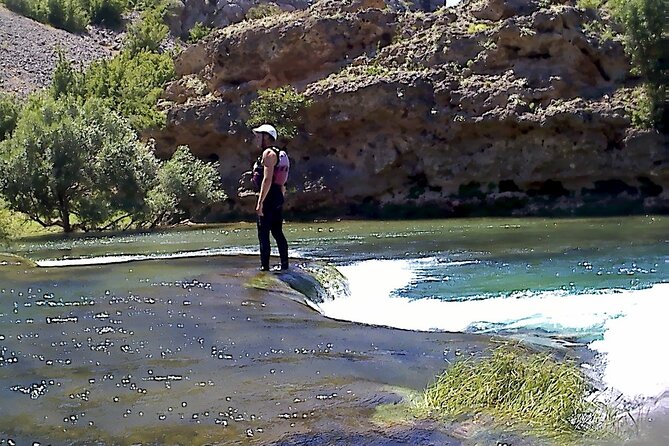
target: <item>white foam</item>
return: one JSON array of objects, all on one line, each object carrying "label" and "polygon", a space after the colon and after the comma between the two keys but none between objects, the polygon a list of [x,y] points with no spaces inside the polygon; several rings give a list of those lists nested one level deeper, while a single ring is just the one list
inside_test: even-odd
[{"label": "white foam", "polygon": [[669,388],[669,357],[666,344],[667,336],[667,318],[666,309],[669,302],[669,283],[656,285],[651,289],[629,292],[633,304],[621,318],[609,319],[605,322],[603,339],[592,343],[590,347],[606,355],[606,367],[604,375],[605,382],[628,396],[656,396]]},{"label": "white foam", "polygon": [[592,343],[591,348],[606,354],[608,360],[604,378],[608,384],[629,396],[654,396],[669,388],[669,358],[662,353],[666,348],[661,344],[666,337],[663,304],[669,296],[669,283],[658,284],[647,290],[607,290],[586,294],[570,294],[565,291],[537,292],[523,292],[510,296],[450,302],[438,299],[408,299],[397,296],[397,291],[417,280],[416,271],[427,259],[417,260],[370,260],[339,268],[350,282],[350,296],[322,303],[320,307],[325,315],[333,318],[413,330],[440,330],[460,332],[475,327],[489,327],[513,329],[543,329],[558,333],[568,332],[603,333],[603,340]]}]

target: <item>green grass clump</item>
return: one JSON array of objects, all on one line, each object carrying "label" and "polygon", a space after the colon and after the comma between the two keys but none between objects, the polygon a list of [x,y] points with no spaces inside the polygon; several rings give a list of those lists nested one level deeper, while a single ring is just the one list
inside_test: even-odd
[{"label": "green grass clump", "polygon": [[486,31],[491,28],[491,25],[484,23],[470,23],[468,27],[467,32],[470,34],[475,34],[477,33]]},{"label": "green grass clump", "polygon": [[250,8],[247,12],[245,16],[246,20],[255,20],[277,15],[283,13],[283,10],[276,4],[271,2],[258,5]]},{"label": "green grass clump", "polygon": [[577,2],[577,6],[582,9],[599,9],[605,1],[601,0],[578,0]]},{"label": "green grass clump", "polygon": [[424,394],[426,408],[443,415],[453,416],[486,414],[493,417],[496,422],[512,424],[527,428],[541,436],[569,441],[593,434],[599,435],[605,432],[606,411],[600,406],[588,400],[589,386],[581,371],[570,361],[557,362],[547,355],[541,354],[526,355],[506,346],[495,350],[491,357],[479,361],[467,360],[456,363],[437,378],[436,382],[427,388]]},{"label": "green grass clump", "polygon": [[210,34],[213,28],[205,26],[202,22],[196,22],[189,32],[189,36],[188,41],[190,43],[195,43],[201,40]]}]

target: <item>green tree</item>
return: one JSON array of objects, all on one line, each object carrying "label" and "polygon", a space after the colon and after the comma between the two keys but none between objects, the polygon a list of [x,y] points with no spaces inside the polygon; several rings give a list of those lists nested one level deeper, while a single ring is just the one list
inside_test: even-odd
[{"label": "green tree", "polygon": [[58,98],[65,95],[81,95],[84,81],[83,73],[75,69],[73,65],[67,58],[62,50],[58,48],[57,52],[58,60],[54,72],[51,87],[51,92],[54,98]]},{"label": "green tree", "polygon": [[1,218],[0,221],[0,246],[2,246],[6,244],[9,237],[9,235],[5,227],[4,228],[4,223]]},{"label": "green tree", "polygon": [[90,20],[86,10],[82,6],[79,0],[47,0],[47,6],[48,12],[47,17],[47,21],[55,27],[63,29],[70,32],[84,32]]},{"label": "green tree", "polygon": [[0,92],[0,141],[1,141],[10,136],[15,128],[20,108],[18,101],[12,95]]},{"label": "green tree", "polygon": [[143,52],[133,55],[125,51],[110,60],[106,60],[93,64],[86,73],[85,90],[87,95],[103,98],[109,106],[128,118],[133,128],[137,130],[163,126],[165,122],[165,114],[157,109],[156,105],[166,83],[175,77],[173,60],[170,55]]},{"label": "green tree", "polygon": [[249,109],[250,118],[247,122],[248,126],[254,127],[265,123],[269,123],[275,126],[280,136],[289,139],[294,138],[297,134],[297,128],[302,111],[307,108],[312,104],[312,100],[304,95],[297,92],[292,86],[285,86],[274,89],[260,90],[258,93],[258,98],[251,102]]},{"label": "green tree", "polygon": [[666,16],[666,0],[609,0],[608,5],[617,21],[621,23],[625,31],[625,37],[624,42],[626,51],[632,62],[634,72],[642,77],[645,83],[644,88],[651,112],[650,120],[658,126],[665,98],[664,76],[660,66],[660,56],[662,48],[663,34]]},{"label": "green tree", "polygon": [[48,7],[48,1],[44,0],[4,0],[5,6],[16,13],[33,19],[42,23],[48,23],[49,8]]},{"label": "green tree", "polygon": [[5,180],[2,191],[11,209],[27,214],[29,218],[45,226],[61,226],[66,233],[78,227],[85,230],[94,229],[145,213],[143,198],[150,188],[155,186],[158,163],[145,146],[141,144],[126,122],[108,109],[98,100],[90,100],[81,106],[69,96],[56,101],[48,96],[34,97],[20,116],[14,134],[0,146],[0,155],[4,160],[0,170]]},{"label": "green tree", "polygon": [[161,127],[165,121],[165,114],[156,108],[156,104],[166,82],[174,78],[174,61],[169,55],[143,52],[134,54],[124,51],[110,59],[104,59],[92,63],[85,72],[77,71],[68,60],[61,54],[55,70],[51,91],[55,99],[67,94],[76,97],[81,101],[93,97],[102,99],[105,105],[127,118],[134,129],[138,131],[152,127]]},{"label": "green tree", "polygon": [[119,27],[122,23],[122,14],[128,9],[128,2],[125,0],[82,0],[86,6],[92,23],[97,24],[101,24],[110,27]]},{"label": "green tree", "polygon": [[135,227],[175,221],[183,215],[188,216],[193,206],[205,206],[226,198],[220,184],[217,167],[195,159],[185,147],[179,148],[171,160],[164,162],[158,160],[147,145],[141,142],[125,120],[105,106],[102,100],[93,97],[81,105],[74,96],[64,96],[57,100],[48,95],[33,96],[20,115],[13,136],[0,144],[0,189],[11,210],[24,213],[32,220],[44,226],[60,226],[66,233],[76,229],[89,230]]}]

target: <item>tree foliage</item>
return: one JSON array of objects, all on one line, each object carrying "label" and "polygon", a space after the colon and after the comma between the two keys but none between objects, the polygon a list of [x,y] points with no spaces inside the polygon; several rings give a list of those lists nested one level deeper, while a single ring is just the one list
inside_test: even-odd
[{"label": "tree foliage", "polygon": [[645,83],[645,96],[649,102],[647,106],[650,111],[650,121],[659,126],[660,118],[665,98],[665,82],[664,75],[660,65],[660,57],[662,49],[663,35],[666,16],[666,0],[609,0],[608,5],[615,19],[622,24],[625,31],[624,43],[626,51],[632,62],[634,71],[641,76]]},{"label": "tree foliage", "polygon": [[20,111],[20,106],[17,100],[12,95],[0,92],[0,142],[11,135],[16,125],[17,118]]},{"label": "tree foliage", "polygon": [[[202,163],[184,164],[192,161],[181,148],[179,156],[165,163],[157,160],[147,145],[139,141],[135,133],[124,119],[105,106],[103,100],[92,98],[81,104],[73,96],[64,96],[56,101],[50,95],[33,96],[20,115],[12,137],[0,143],[0,189],[11,209],[27,214],[29,218],[45,226],[61,226],[66,233],[77,229],[88,230],[152,225],[158,222],[173,221],[189,213],[185,206],[188,199],[208,203],[225,198],[218,184],[216,167]],[[177,187],[171,183],[176,171],[186,172],[182,187]],[[163,203],[159,206],[156,197],[167,196],[172,206],[168,208]]]},{"label": "tree foliage", "polygon": [[[162,165],[158,174],[158,186],[149,193],[147,200],[154,219],[153,224],[166,223],[180,217],[186,216],[185,209],[196,209],[203,204],[218,202],[225,200],[227,196],[220,188],[219,184],[218,163],[209,164],[195,157],[189,150],[187,146],[179,146],[171,159]],[[175,214],[174,209],[180,210]]]},{"label": "tree foliage", "polygon": [[122,15],[127,10],[129,5],[127,0],[81,0],[87,7],[89,14],[91,23],[103,25],[110,27],[119,27],[122,23]]},{"label": "tree foliage", "polygon": [[123,13],[128,7],[126,0],[4,0],[7,8],[15,12],[43,23],[47,23],[55,27],[71,32],[85,32],[88,23],[104,24],[108,26],[118,26],[121,22]]},{"label": "tree foliage", "polygon": [[8,220],[7,211],[1,206],[2,202],[0,200],[0,247],[7,243],[10,235],[9,230],[9,224]]},{"label": "tree foliage", "polygon": [[304,95],[296,91],[294,87],[287,86],[274,89],[260,90],[258,93],[258,98],[251,103],[249,107],[250,118],[246,125],[254,127],[265,123],[269,123],[275,126],[280,136],[289,139],[294,138],[297,134],[297,128],[302,111],[311,105],[312,100]]},{"label": "tree foliage", "polygon": [[51,90],[55,98],[65,95],[77,97],[81,102],[87,98],[100,98],[106,106],[127,118],[133,128],[138,131],[148,128],[162,127],[165,121],[165,116],[156,105],[165,83],[174,78],[174,64],[170,55],[144,52],[133,54],[127,51],[123,51],[111,59],[105,59],[92,63],[86,71],[76,70],[65,57],[61,55],[55,70]]},{"label": "tree foliage", "polygon": [[649,81],[658,83],[660,72],[659,60],[665,17],[665,0],[610,0],[609,5],[615,17],[623,26],[625,30],[625,43],[626,51],[641,75],[647,77]]},{"label": "tree foliage", "polygon": [[125,51],[112,59],[100,61],[91,65],[86,72],[84,92],[87,97],[95,97],[102,98],[109,107],[117,111],[128,118],[133,128],[137,130],[163,126],[165,122],[165,115],[157,109],[156,105],[166,82],[174,78],[174,63],[170,55],[142,52],[135,54]]}]

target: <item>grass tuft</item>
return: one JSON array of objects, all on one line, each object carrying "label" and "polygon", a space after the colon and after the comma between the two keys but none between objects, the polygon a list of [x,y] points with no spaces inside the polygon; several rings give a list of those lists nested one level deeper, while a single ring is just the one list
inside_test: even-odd
[{"label": "grass tuft", "polygon": [[558,362],[544,354],[525,354],[506,346],[496,349],[491,357],[479,361],[467,360],[456,363],[437,378],[435,383],[424,391],[424,402],[428,409],[439,414],[454,417],[484,414],[491,416],[498,422],[528,428],[537,435],[560,440],[564,444],[568,444],[577,439],[593,435],[600,436],[611,433],[608,421],[611,417],[607,409],[587,399],[591,389],[579,368],[571,361]]}]

